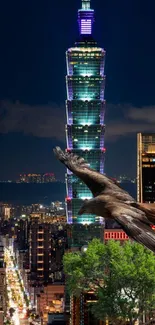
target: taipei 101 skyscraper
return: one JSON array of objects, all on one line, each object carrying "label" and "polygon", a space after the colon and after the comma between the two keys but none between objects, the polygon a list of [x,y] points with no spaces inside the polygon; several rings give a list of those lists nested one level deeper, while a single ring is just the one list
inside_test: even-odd
[{"label": "taipei 101 skyscraper", "polygon": [[[104,157],[105,153],[104,142],[104,137],[105,127],[104,123],[105,103],[104,97],[105,81],[104,69],[105,53],[104,49],[98,47],[96,42],[93,37],[94,10],[90,8],[90,0],[82,0],[82,8],[78,10],[79,37],[74,47],[69,48],[66,54],[67,66],[66,86],[67,90],[66,112],[67,118],[66,132],[67,146],[67,151],[72,152],[86,159],[92,168],[102,173],[104,172]],[[93,196],[84,183],[67,170],[66,180],[67,194],[66,202],[68,223],[83,224],[90,224],[100,219],[99,216],[87,215],[78,216],[78,211],[82,204],[82,200],[89,199]]]}]

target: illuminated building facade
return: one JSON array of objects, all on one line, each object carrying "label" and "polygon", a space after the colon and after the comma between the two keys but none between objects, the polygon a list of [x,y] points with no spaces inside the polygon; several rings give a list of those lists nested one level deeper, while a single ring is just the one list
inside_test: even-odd
[{"label": "illuminated building facade", "polygon": [[110,240],[121,241],[119,242],[125,241],[129,239],[128,235],[121,229],[105,229],[104,232],[104,242],[108,242],[106,241]]},{"label": "illuminated building facade", "polygon": [[41,323],[44,324],[55,324],[60,325],[58,324],[63,324],[65,325],[65,323],[59,323],[60,320],[64,321],[64,285],[60,284],[48,284],[42,288],[41,292],[37,295],[36,310],[37,314],[41,317]]},{"label": "illuminated building facade", "polygon": [[101,320],[96,319],[92,313],[90,307],[90,305],[96,302],[97,302],[97,300],[95,295],[93,291],[90,291],[83,294],[82,294],[78,297],[72,297],[71,300],[71,315],[72,315],[70,324],[71,323],[73,325],[79,325],[83,324],[90,325],[105,325],[105,322]]},{"label": "illuminated building facade", "polygon": [[137,138],[137,198],[138,202],[149,203],[155,203],[155,133],[147,134],[149,133],[138,133]]},{"label": "illuminated building facade", "polygon": [[[98,47],[96,42],[92,36],[92,31],[94,19],[94,10],[90,8],[90,0],[82,0],[82,8],[78,12],[79,33],[80,35],[79,40],[75,43],[75,47],[69,48],[66,54],[67,64],[67,75],[66,79],[67,95],[66,107],[67,123],[66,127],[67,151],[72,152],[81,156],[86,159],[92,168],[102,173],[104,172],[104,157],[105,153],[104,142],[104,134],[105,128],[104,121],[105,103],[104,96],[105,80],[104,69],[105,53],[104,49]],[[78,216],[78,211],[82,203],[82,200],[89,199],[93,196],[86,186],[71,173],[67,169],[67,177],[66,181],[67,185],[67,197],[66,201],[67,207],[67,213],[68,223],[85,223],[89,224],[96,221],[96,217],[92,215],[86,215]]]},{"label": "illuminated building facade", "polygon": [[68,225],[67,229],[67,233],[68,245],[71,249],[73,246],[75,250],[75,248],[80,248],[88,244],[92,239],[93,238],[97,238],[103,241],[104,228],[102,224],[98,223],[92,224],[76,224]]},{"label": "illuminated building facade", "polygon": [[0,217],[4,220],[9,220],[10,219],[11,209],[9,205],[7,204],[2,204],[0,207]]},{"label": "illuminated building facade", "polygon": [[62,260],[63,256],[66,246],[67,237],[66,230],[65,226],[59,225],[61,224],[56,224],[44,222],[38,220],[32,219],[30,227],[29,236],[29,262],[31,278],[32,283],[48,283],[59,282],[63,281],[63,264]]}]

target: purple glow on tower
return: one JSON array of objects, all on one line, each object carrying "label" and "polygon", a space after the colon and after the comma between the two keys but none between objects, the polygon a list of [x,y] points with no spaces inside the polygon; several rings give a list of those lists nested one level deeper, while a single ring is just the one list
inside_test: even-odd
[{"label": "purple glow on tower", "polygon": [[[68,195],[70,198],[71,200],[73,198],[72,189],[72,188],[71,184],[68,184]],[[70,174],[71,176],[71,173]]]},{"label": "purple glow on tower", "polygon": [[100,115],[100,124],[104,125],[104,121],[105,107],[105,101],[103,101],[102,104]]},{"label": "purple glow on tower", "polygon": [[78,15],[79,29],[80,35],[91,35],[92,33],[92,27],[94,20],[94,10],[90,9],[90,1],[88,0],[82,0],[82,9],[78,10]]},{"label": "purple glow on tower", "polygon": [[91,19],[81,19],[81,34],[87,35],[85,34],[90,35],[92,32],[92,23]]},{"label": "purple glow on tower", "polygon": [[72,139],[70,138],[68,140],[70,150],[71,149],[73,149]]}]

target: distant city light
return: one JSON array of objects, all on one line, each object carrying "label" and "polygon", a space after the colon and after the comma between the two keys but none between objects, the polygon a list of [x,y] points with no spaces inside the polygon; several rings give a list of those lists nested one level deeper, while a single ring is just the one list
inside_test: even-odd
[{"label": "distant city light", "polygon": [[54,173],[38,173],[40,174],[34,173],[29,174],[31,173],[27,174],[20,174],[20,177],[18,181],[16,182],[21,183],[50,183],[56,181]]}]

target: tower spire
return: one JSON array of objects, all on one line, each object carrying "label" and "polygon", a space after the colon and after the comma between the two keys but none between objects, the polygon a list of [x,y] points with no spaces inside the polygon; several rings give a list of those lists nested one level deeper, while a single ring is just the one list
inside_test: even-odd
[{"label": "tower spire", "polygon": [[90,8],[90,0],[82,0],[82,9],[85,10],[89,10]]}]

